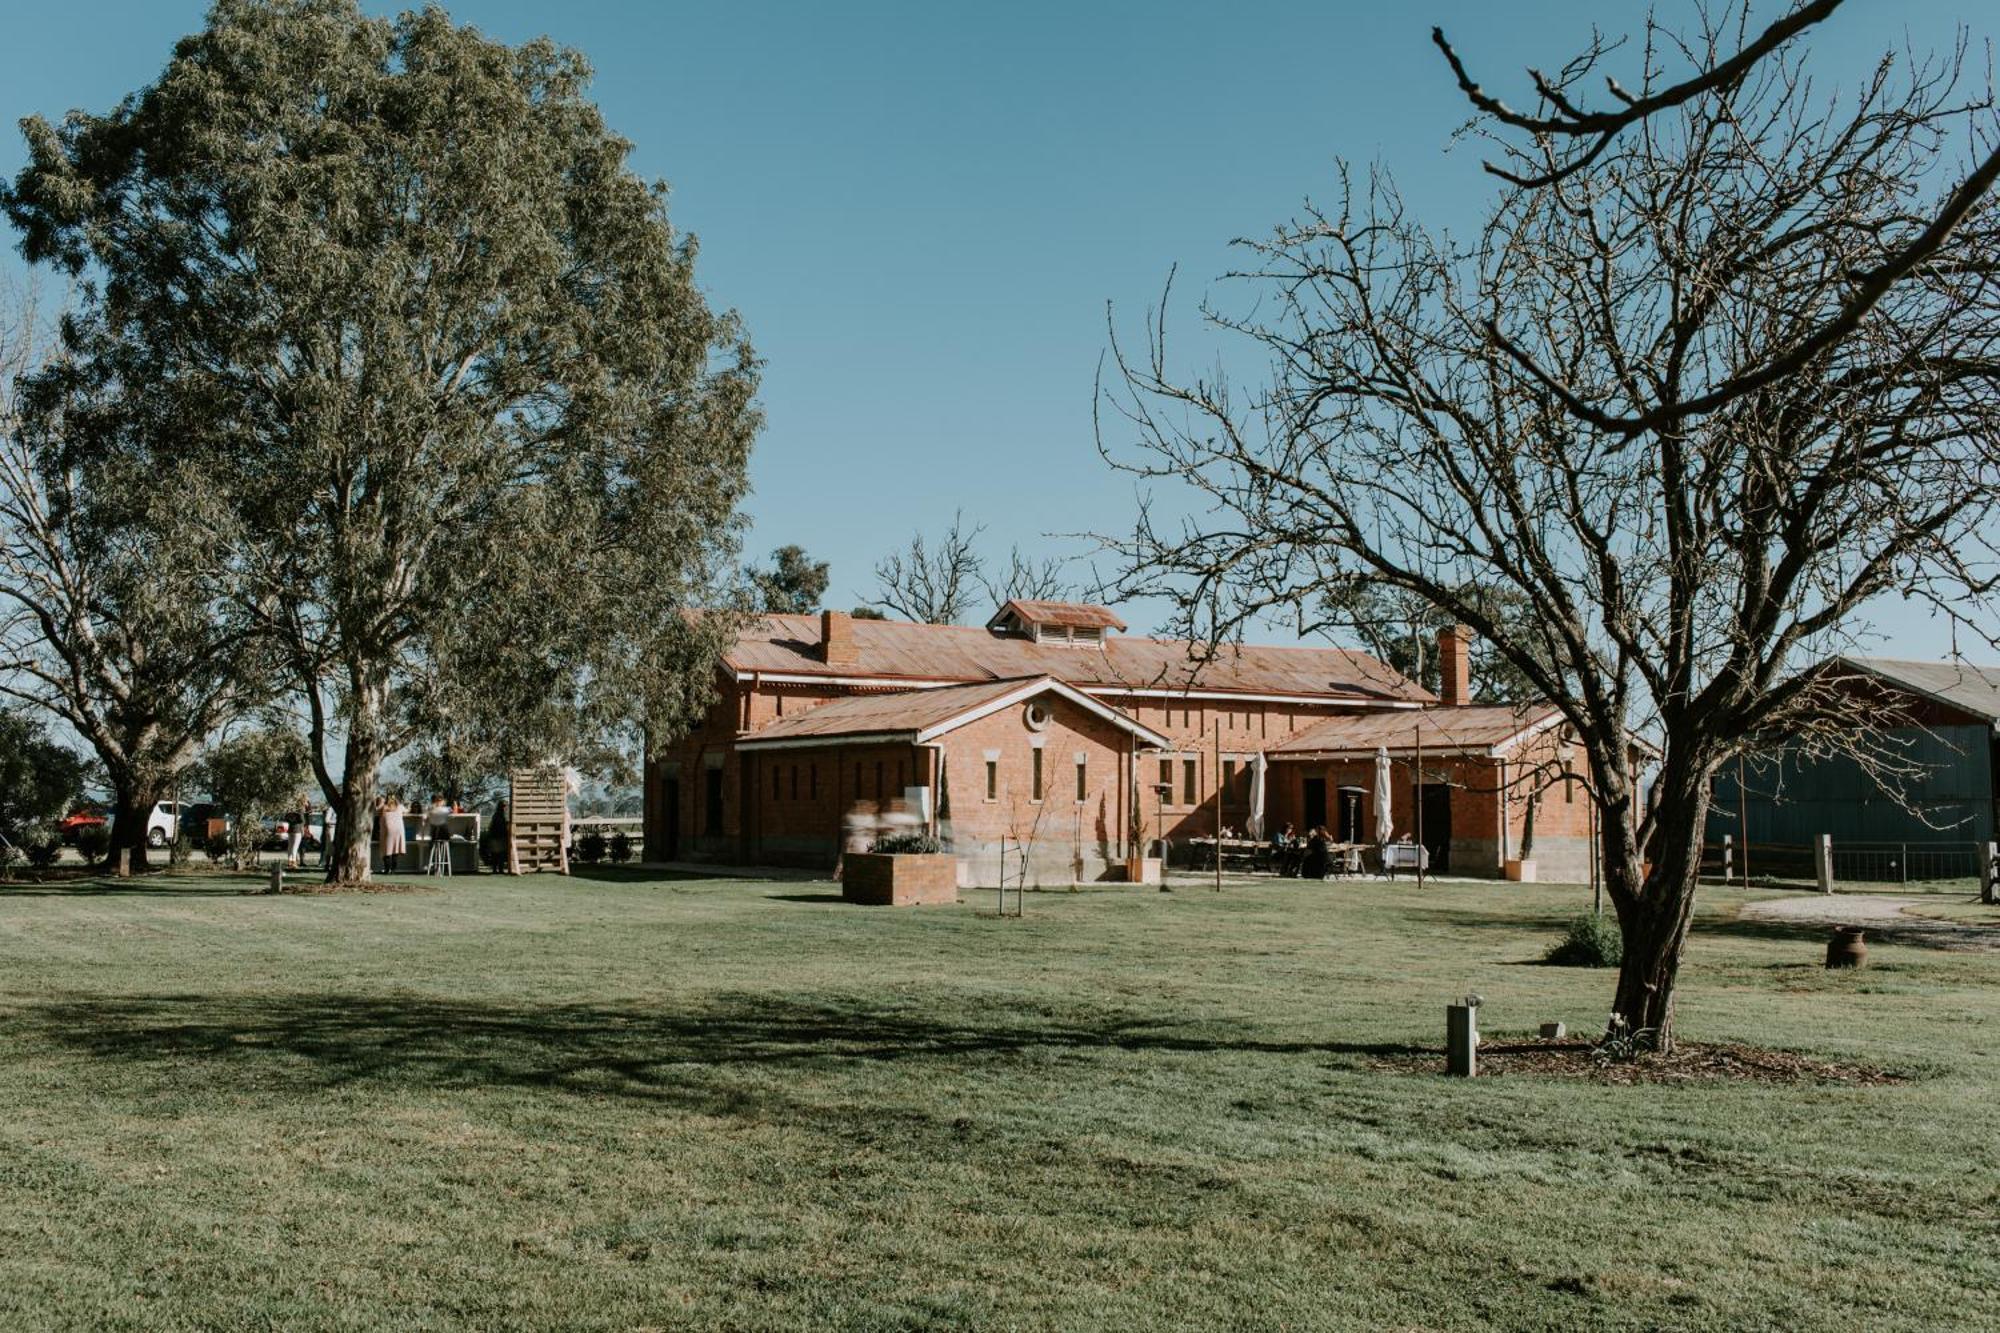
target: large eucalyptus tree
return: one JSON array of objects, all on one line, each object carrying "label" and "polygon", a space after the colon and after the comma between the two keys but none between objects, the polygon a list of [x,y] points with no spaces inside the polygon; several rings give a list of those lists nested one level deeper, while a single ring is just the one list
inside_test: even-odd
[{"label": "large eucalyptus tree", "polygon": [[366,17],[352,0],[219,0],[202,31],[180,41],[160,78],[105,114],[25,122],[30,163],[0,196],[31,260],[59,263],[82,283],[59,371],[74,447],[124,450],[132,472],[199,489],[224,512],[233,600],[276,651],[309,729],[315,772],[342,819],[331,879],[366,878],[362,846],[383,760],[407,745],[441,735],[478,737],[496,764],[575,754],[678,725],[703,704],[722,619],[689,615],[730,568],[755,413],[756,363],[735,317],[710,310],[694,279],[695,244],[669,226],[663,186],[642,181],[587,94],[585,60],[548,42],[502,45],[430,8],[391,20]]}]

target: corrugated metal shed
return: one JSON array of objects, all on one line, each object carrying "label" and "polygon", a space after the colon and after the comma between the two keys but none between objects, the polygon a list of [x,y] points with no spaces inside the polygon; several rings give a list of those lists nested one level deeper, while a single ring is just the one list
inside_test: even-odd
[{"label": "corrugated metal shed", "polygon": [[2000,668],[1981,667],[1961,662],[1926,662],[1874,657],[1841,656],[1834,663],[1844,664],[1925,697],[1951,705],[1991,724],[2000,721]]}]

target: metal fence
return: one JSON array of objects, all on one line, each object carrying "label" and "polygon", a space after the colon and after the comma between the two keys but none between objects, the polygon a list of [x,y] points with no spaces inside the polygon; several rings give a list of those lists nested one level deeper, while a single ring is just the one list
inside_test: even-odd
[{"label": "metal fence", "polygon": [[[1949,886],[1952,891],[1981,883],[1981,861],[1986,846],[1978,841],[1952,840],[1888,842],[1835,839],[1831,840],[1831,870],[1836,885],[1895,886]],[[1751,883],[1792,882],[1814,886],[1818,878],[1811,846],[1756,843],[1746,848],[1718,841],[1704,845],[1702,879],[1741,883],[1747,867]]]}]

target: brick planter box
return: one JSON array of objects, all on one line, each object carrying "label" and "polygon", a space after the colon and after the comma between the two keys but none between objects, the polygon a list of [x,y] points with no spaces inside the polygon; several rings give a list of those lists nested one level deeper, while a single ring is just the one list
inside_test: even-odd
[{"label": "brick planter box", "polygon": [[843,895],[847,901],[864,905],[903,906],[957,902],[957,857],[950,853],[922,854],[870,853],[848,853],[844,860]]}]

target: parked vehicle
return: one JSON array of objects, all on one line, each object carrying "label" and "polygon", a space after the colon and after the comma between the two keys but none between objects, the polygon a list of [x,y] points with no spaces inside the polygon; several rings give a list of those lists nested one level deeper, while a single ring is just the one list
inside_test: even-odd
[{"label": "parked vehicle", "polygon": [[145,840],[148,847],[156,849],[167,847],[178,835],[182,803],[170,801],[156,801],[147,820]]}]

